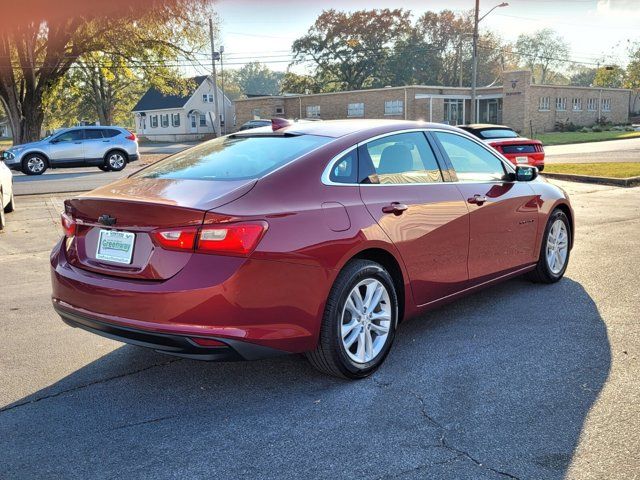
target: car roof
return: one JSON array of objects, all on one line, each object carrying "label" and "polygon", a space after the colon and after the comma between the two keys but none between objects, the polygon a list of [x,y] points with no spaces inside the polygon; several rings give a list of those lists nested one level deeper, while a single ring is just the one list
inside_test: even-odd
[{"label": "car roof", "polygon": [[[336,138],[352,134],[371,130],[375,130],[381,133],[391,132],[397,130],[413,129],[417,128],[424,129],[435,128],[459,131],[454,127],[442,124],[417,121],[393,120],[368,120],[350,119],[348,120],[310,121],[298,121],[277,130],[277,134],[308,134]],[[242,135],[249,135],[264,134],[272,132],[271,127],[261,127],[245,132],[238,133]]]}]

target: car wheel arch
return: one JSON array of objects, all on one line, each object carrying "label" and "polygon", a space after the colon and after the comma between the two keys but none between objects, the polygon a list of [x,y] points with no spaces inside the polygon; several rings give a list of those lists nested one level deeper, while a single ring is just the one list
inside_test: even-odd
[{"label": "car wheel arch", "polygon": [[552,212],[558,209],[562,211],[567,217],[569,221],[570,225],[570,229],[571,229],[569,237],[570,239],[570,244],[569,246],[570,250],[573,246],[574,240],[574,231],[575,227],[573,214],[572,210],[569,205],[563,202],[559,202],[551,209],[551,213]]},{"label": "car wheel arch", "polygon": [[47,165],[48,168],[50,168],[51,164],[49,156],[44,152],[39,150],[32,150],[23,154],[21,163],[22,163],[26,160],[28,156],[32,155],[36,155],[42,157],[45,161]]},{"label": "car wheel arch", "polygon": [[123,155],[125,159],[125,162],[129,163],[129,156],[126,151],[120,148],[112,148],[106,152],[103,158],[104,158],[105,162],[106,162],[109,156],[110,155],[117,152]]}]

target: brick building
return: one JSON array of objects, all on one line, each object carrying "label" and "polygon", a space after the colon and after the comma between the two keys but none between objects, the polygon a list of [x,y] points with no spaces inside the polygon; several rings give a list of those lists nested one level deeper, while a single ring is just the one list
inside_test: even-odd
[{"label": "brick building", "polygon": [[[469,87],[412,86],[304,95],[284,95],[241,99],[235,101],[237,126],[253,119],[278,117],[335,119],[356,118],[380,118],[422,120],[452,124],[472,123],[470,118],[471,92]],[[592,126],[601,116],[614,123],[625,123],[629,121],[631,90],[589,87],[579,87],[532,84],[530,71],[511,71],[503,73],[501,86],[481,87],[477,89],[477,115],[476,122],[505,124],[526,135],[555,129],[556,122],[570,122],[582,126]]]}]

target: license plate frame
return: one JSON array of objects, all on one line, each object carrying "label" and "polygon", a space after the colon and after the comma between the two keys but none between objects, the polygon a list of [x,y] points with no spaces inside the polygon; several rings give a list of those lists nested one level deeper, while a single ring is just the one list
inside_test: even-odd
[{"label": "license plate frame", "polygon": [[[96,259],[125,265],[130,265],[132,262],[136,239],[134,233],[117,230],[100,229],[98,239],[96,250]],[[113,242],[111,247],[103,244],[107,239]],[[128,249],[124,249],[117,244],[128,246]]]}]

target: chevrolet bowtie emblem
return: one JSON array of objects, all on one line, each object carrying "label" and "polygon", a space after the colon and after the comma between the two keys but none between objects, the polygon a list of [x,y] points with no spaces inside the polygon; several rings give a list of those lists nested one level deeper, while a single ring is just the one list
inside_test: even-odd
[{"label": "chevrolet bowtie emblem", "polygon": [[116,218],[112,217],[107,214],[102,214],[98,219],[99,223],[106,226],[111,226],[115,225],[116,221]]}]

